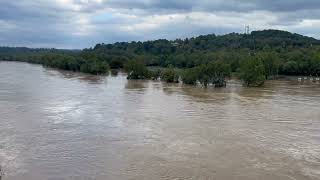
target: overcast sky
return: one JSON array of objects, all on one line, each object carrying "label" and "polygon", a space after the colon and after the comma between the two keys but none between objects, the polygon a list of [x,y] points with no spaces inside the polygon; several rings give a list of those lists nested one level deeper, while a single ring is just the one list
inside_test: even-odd
[{"label": "overcast sky", "polygon": [[252,30],[273,29],[280,29],[298,33],[320,39],[320,0],[0,0],[0,46],[54,47],[59,48],[80,48],[91,47],[98,43],[112,43],[118,41],[142,41],[163,38],[170,39],[190,37],[209,33],[222,34],[233,32],[243,33],[245,25],[250,25]]}]

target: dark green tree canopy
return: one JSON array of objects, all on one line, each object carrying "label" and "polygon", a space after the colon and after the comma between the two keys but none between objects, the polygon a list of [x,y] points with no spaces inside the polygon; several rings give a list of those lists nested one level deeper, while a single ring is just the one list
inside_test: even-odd
[{"label": "dark green tree canopy", "polygon": [[[131,61],[138,61],[146,66],[168,67],[171,64],[174,68],[183,69],[192,69],[190,70],[185,70],[179,75],[185,83],[193,84],[199,81],[205,86],[214,82],[217,78],[211,72],[217,72],[227,66],[231,72],[246,72],[241,64],[252,58],[261,62],[264,70],[265,79],[271,79],[281,75],[320,75],[320,41],[316,39],[284,31],[274,30],[265,30],[263,31],[254,31],[250,34],[241,34],[233,33],[225,35],[220,35],[210,34],[192,38],[171,40],[171,41],[163,39],[153,41],[139,42],[120,42],[112,44],[97,44],[94,48],[90,48],[82,50],[34,49],[26,48],[20,48],[0,47],[0,60],[6,60],[23,61],[42,64],[46,66],[75,71],[80,71],[95,74],[99,74],[106,73],[109,68],[115,69],[124,68],[126,63],[133,65]],[[152,77],[156,79],[160,73],[151,71],[147,73],[148,68],[136,67],[140,77]],[[173,71],[165,71],[162,78],[172,80]],[[218,64],[212,65],[213,62],[220,62],[219,68],[217,68]],[[201,73],[196,70],[201,69]]]}]

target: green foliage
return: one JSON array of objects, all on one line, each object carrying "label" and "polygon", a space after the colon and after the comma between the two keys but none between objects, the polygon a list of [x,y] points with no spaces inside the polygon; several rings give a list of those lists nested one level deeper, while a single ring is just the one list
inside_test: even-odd
[{"label": "green foliage", "polygon": [[124,66],[122,61],[118,60],[111,60],[110,63],[110,68],[115,69],[119,69],[124,67],[122,66]]},{"label": "green foliage", "polygon": [[310,61],[309,67],[310,65],[310,71],[311,71],[313,75],[318,75],[316,76],[320,75],[320,52],[318,52],[314,54],[312,59]]},{"label": "green foliage", "polygon": [[156,70],[150,71],[152,79],[154,80],[158,80],[161,76],[162,74],[162,70],[158,68]]},{"label": "green foliage", "polygon": [[42,56],[42,64],[45,66],[62,69],[67,70],[75,71],[79,71],[80,67],[80,66],[75,58],[75,57],[69,55],[49,53]]},{"label": "green foliage", "polygon": [[182,72],[182,76],[181,77],[182,81],[184,84],[195,85],[197,84],[198,76],[198,70],[195,68],[190,68],[192,69],[187,69]]},{"label": "green foliage", "polygon": [[[183,40],[179,39],[173,41],[163,40],[140,42],[123,42],[112,44],[98,44],[92,49],[87,49],[82,52],[95,54],[103,60],[109,63],[112,68],[122,67],[121,63],[125,64],[128,60],[137,59],[143,60],[144,64],[148,66],[159,66],[166,67],[170,64],[177,68],[191,68],[214,61],[222,61],[230,65],[233,72],[238,70],[243,59],[247,59],[248,54],[256,54],[264,62],[267,79],[273,78],[280,74],[285,75],[289,75],[283,67],[286,62],[292,60],[298,63],[299,67],[295,74],[309,75],[314,73],[311,67],[311,60],[314,58],[313,53],[319,51],[320,41],[313,38],[303,36],[284,31],[272,30],[266,30],[262,31],[255,31],[248,35],[233,33],[225,35],[219,36],[212,34]],[[297,52],[303,55],[303,58],[296,56]]]},{"label": "green foliage", "polygon": [[242,79],[246,86],[261,86],[264,84],[266,75],[265,72],[265,68],[262,61],[259,58],[253,57],[247,60],[243,62],[242,61],[241,67],[240,78]]},{"label": "green foliage", "polygon": [[85,73],[96,74],[104,74],[108,72],[109,70],[109,66],[106,62],[94,60],[86,60],[88,61],[84,61],[82,65],[80,67],[80,71]]},{"label": "green foliage", "polygon": [[86,73],[95,74],[103,74],[107,73],[109,69],[109,65],[105,62],[103,61],[99,61],[96,59],[85,60],[81,57],[62,54],[58,54],[50,53],[51,54],[46,54],[42,56],[42,64],[45,66],[61,69],[74,71],[78,71]]},{"label": "green foliage", "polygon": [[220,61],[214,61],[207,64],[201,65],[196,67],[198,74],[198,80],[200,83],[201,84],[206,87],[211,84],[215,85],[217,87],[222,87],[226,85],[225,77],[230,76],[231,71],[229,65],[224,63]]},{"label": "green foliage", "polygon": [[216,87],[222,87],[226,85],[226,83],[225,78],[231,74],[231,69],[229,65],[224,63],[220,61],[214,61],[207,64],[200,65],[191,69],[185,70],[182,75],[182,79],[183,83],[188,84],[196,84],[198,81],[202,86],[206,87],[211,84],[215,86]]},{"label": "green foliage", "polygon": [[294,61],[289,61],[285,63],[284,64],[282,67],[282,72],[288,75],[294,75],[299,71],[299,67],[298,62]]},{"label": "green foliage", "polygon": [[164,70],[161,74],[161,80],[162,80],[169,83],[178,83],[179,81],[179,76],[175,69],[172,66]]},{"label": "green foliage", "polygon": [[125,69],[128,74],[128,79],[147,79],[151,78],[151,73],[143,63],[139,61],[135,60],[131,60],[127,62],[124,67]]},{"label": "green foliage", "polygon": [[[98,44],[93,48],[77,50],[37,49],[0,47],[0,60],[22,61],[42,64],[46,66],[74,71],[80,71],[95,74],[99,74],[106,73],[109,68],[114,69],[124,68],[125,65],[132,66],[130,78],[144,79],[148,78],[157,79],[161,76],[166,81],[175,81],[177,77],[171,78],[177,74],[171,70],[162,72],[158,71],[150,71],[144,66],[154,66],[167,67],[171,65],[175,68],[179,68],[184,69],[181,75],[182,81],[187,84],[195,84],[198,82],[205,86],[211,85],[220,86],[224,84],[224,79],[225,75],[212,74],[212,72],[228,71],[237,72],[244,71],[243,64],[246,64],[248,58],[260,59],[263,65],[265,79],[269,79],[277,77],[277,75],[320,75],[320,41],[316,39],[284,31],[272,30],[265,30],[263,31],[255,31],[250,34],[239,34],[235,33],[219,36],[212,34],[192,38],[182,39],[178,39],[171,41],[163,39],[153,41],[139,42],[120,42],[112,44]],[[220,64],[211,65],[215,62],[219,62]],[[132,63],[139,60],[136,65]],[[228,66],[228,70],[226,70],[224,66]]]},{"label": "green foliage", "polygon": [[273,52],[262,52],[258,54],[257,57],[262,60],[265,70],[266,79],[268,79],[273,78],[273,79],[277,76],[278,76],[280,64],[280,58]]},{"label": "green foliage", "polygon": [[230,65],[225,63],[222,61],[216,61],[208,64],[209,71],[211,72],[210,75],[210,83],[216,85],[214,86],[219,87],[226,86],[226,82],[225,79],[226,77],[230,77],[231,73],[231,67]]}]

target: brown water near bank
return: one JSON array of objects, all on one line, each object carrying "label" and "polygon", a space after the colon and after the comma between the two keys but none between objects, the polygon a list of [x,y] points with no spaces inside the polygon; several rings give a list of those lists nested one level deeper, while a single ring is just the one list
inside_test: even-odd
[{"label": "brown water near bank", "polygon": [[254,180],[258,179],[275,180],[320,180],[320,84],[291,80],[269,81],[264,88],[245,88],[236,82],[230,82],[226,88],[217,89],[211,88],[207,89],[149,81],[128,81],[124,75],[113,77],[94,76],[42,68],[42,66],[11,62],[0,62],[0,163],[5,173],[3,180],[60,180],[65,179],[84,180],[91,179],[106,180],[157,179],[161,180],[184,179]]}]

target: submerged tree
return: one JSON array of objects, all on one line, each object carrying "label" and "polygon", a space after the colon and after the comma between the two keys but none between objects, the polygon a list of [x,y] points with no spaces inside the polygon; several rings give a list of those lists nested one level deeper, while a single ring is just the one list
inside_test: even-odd
[{"label": "submerged tree", "polygon": [[135,60],[131,60],[127,62],[124,67],[128,75],[127,79],[149,79],[151,74],[149,70],[147,68],[142,62]]},{"label": "submerged tree", "polygon": [[198,77],[198,73],[196,68],[189,68],[191,69],[187,69],[183,71],[181,75],[181,79],[184,84],[195,85],[197,84]]},{"label": "submerged tree", "polygon": [[209,78],[209,83],[212,84],[216,87],[222,87],[226,86],[226,82],[225,78],[231,75],[231,69],[230,65],[225,63],[221,61],[213,61],[208,64],[207,67],[206,67]]},{"label": "submerged tree", "polygon": [[95,74],[104,74],[108,72],[109,70],[109,64],[104,61],[100,61],[96,58],[85,59],[81,57],[63,54],[49,53],[48,53],[42,56],[42,64],[45,66],[61,69],[73,71],[78,72],[78,71],[86,73]]},{"label": "submerged tree", "polygon": [[92,60],[88,60],[84,61],[80,68],[80,71],[85,73],[96,74],[104,74],[108,73],[109,69],[110,69],[108,64],[106,62],[102,61],[99,61],[94,59]]},{"label": "submerged tree", "polygon": [[221,87],[226,86],[226,84],[225,77],[230,76],[231,70],[230,66],[220,61],[214,61],[207,64],[200,65],[198,66],[184,71],[182,75],[182,79],[183,83],[188,84],[196,84],[198,81],[202,86],[206,87],[209,85],[213,85],[216,87]]},{"label": "submerged tree", "polygon": [[258,58],[254,57],[249,58],[251,59],[246,60],[241,64],[240,77],[243,81],[246,86],[262,86],[264,83],[266,79],[265,68],[262,61]]},{"label": "submerged tree", "polygon": [[179,81],[179,76],[175,69],[174,70],[173,66],[171,66],[169,67],[163,71],[161,73],[161,80],[162,80],[169,83],[178,83]]}]

